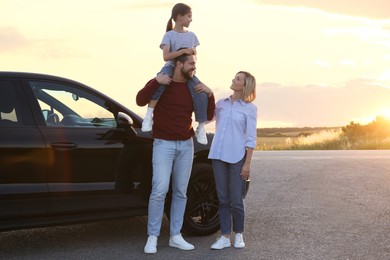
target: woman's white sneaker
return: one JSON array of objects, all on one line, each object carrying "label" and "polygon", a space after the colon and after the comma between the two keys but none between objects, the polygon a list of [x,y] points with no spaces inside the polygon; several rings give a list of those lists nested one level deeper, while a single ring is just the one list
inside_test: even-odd
[{"label": "woman's white sneaker", "polygon": [[244,248],[245,246],[244,240],[243,239],[243,235],[241,233],[237,233],[235,234],[235,238],[234,247],[237,248]]},{"label": "woman's white sneaker", "polygon": [[232,246],[231,245],[230,239],[222,235],[221,236],[211,247],[211,249],[215,249],[217,250],[225,248]]}]

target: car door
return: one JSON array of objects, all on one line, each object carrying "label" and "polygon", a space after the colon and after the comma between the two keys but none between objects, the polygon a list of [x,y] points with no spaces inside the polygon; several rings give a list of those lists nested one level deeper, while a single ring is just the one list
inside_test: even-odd
[{"label": "car door", "polygon": [[123,160],[134,161],[142,149],[142,145],[138,147],[129,142],[128,146],[121,138],[115,137],[118,133],[132,135],[123,131],[119,131],[115,115],[119,111],[110,99],[84,86],[66,82],[43,80],[30,80],[26,82],[35,98],[30,102],[38,107],[43,123],[38,126],[53,156],[48,172],[49,204],[49,214],[68,214],[81,212],[111,210],[122,208],[146,208],[147,201],[136,193],[133,188],[138,182],[132,175],[136,166],[130,164],[121,175],[117,173]]},{"label": "car door", "polygon": [[48,187],[47,186],[47,170],[50,153],[45,147],[45,143],[38,129],[35,124],[24,93],[17,79],[11,78],[1,78],[0,81],[0,229],[12,225],[12,220],[17,219],[25,219],[26,224],[28,217],[43,217],[47,212]]}]

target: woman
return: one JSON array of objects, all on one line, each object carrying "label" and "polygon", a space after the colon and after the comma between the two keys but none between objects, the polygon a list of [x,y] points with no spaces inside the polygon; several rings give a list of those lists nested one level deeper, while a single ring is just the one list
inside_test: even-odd
[{"label": "woman", "polygon": [[245,212],[244,209],[244,202],[245,184],[250,175],[250,168],[253,151],[256,147],[257,131],[257,107],[252,103],[256,97],[256,80],[250,73],[240,70],[232,81],[231,89],[234,91],[230,97],[221,99],[216,103],[215,115],[216,123],[216,130],[210,150],[209,157],[212,161],[217,192],[219,200],[219,216],[221,231],[221,237],[210,247],[213,249],[222,249],[231,246],[230,235],[232,228],[235,233],[234,248],[243,248],[245,245],[243,238]]}]

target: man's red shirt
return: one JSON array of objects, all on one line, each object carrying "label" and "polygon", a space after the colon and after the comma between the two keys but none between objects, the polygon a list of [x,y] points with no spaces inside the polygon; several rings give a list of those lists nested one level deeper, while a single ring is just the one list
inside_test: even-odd
[{"label": "man's red shirt", "polygon": [[[153,114],[153,137],[155,138],[167,140],[186,140],[190,138],[194,135],[194,131],[192,127],[192,114],[194,110],[192,98],[186,82],[177,82],[171,81],[170,85],[166,87],[155,108]],[[155,78],[147,83],[145,87],[138,92],[136,99],[137,105],[144,106],[149,103],[154,93],[160,85]],[[208,102],[207,115],[209,121],[213,119],[215,107],[215,100],[213,95],[208,98]]]}]

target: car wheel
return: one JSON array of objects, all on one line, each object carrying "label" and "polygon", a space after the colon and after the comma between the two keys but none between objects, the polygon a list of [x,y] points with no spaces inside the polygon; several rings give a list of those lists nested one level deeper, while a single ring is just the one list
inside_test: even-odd
[{"label": "car wheel", "polygon": [[220,229],[218,213],[219,204],[215,184],[212,166],[211,164],[203,163],[197,163],[193,165],[191,177],[187,191],[187,195],[188,199],[183,223],[183,231],[193,235],[203,236],[212,234],[216,232]]}]

